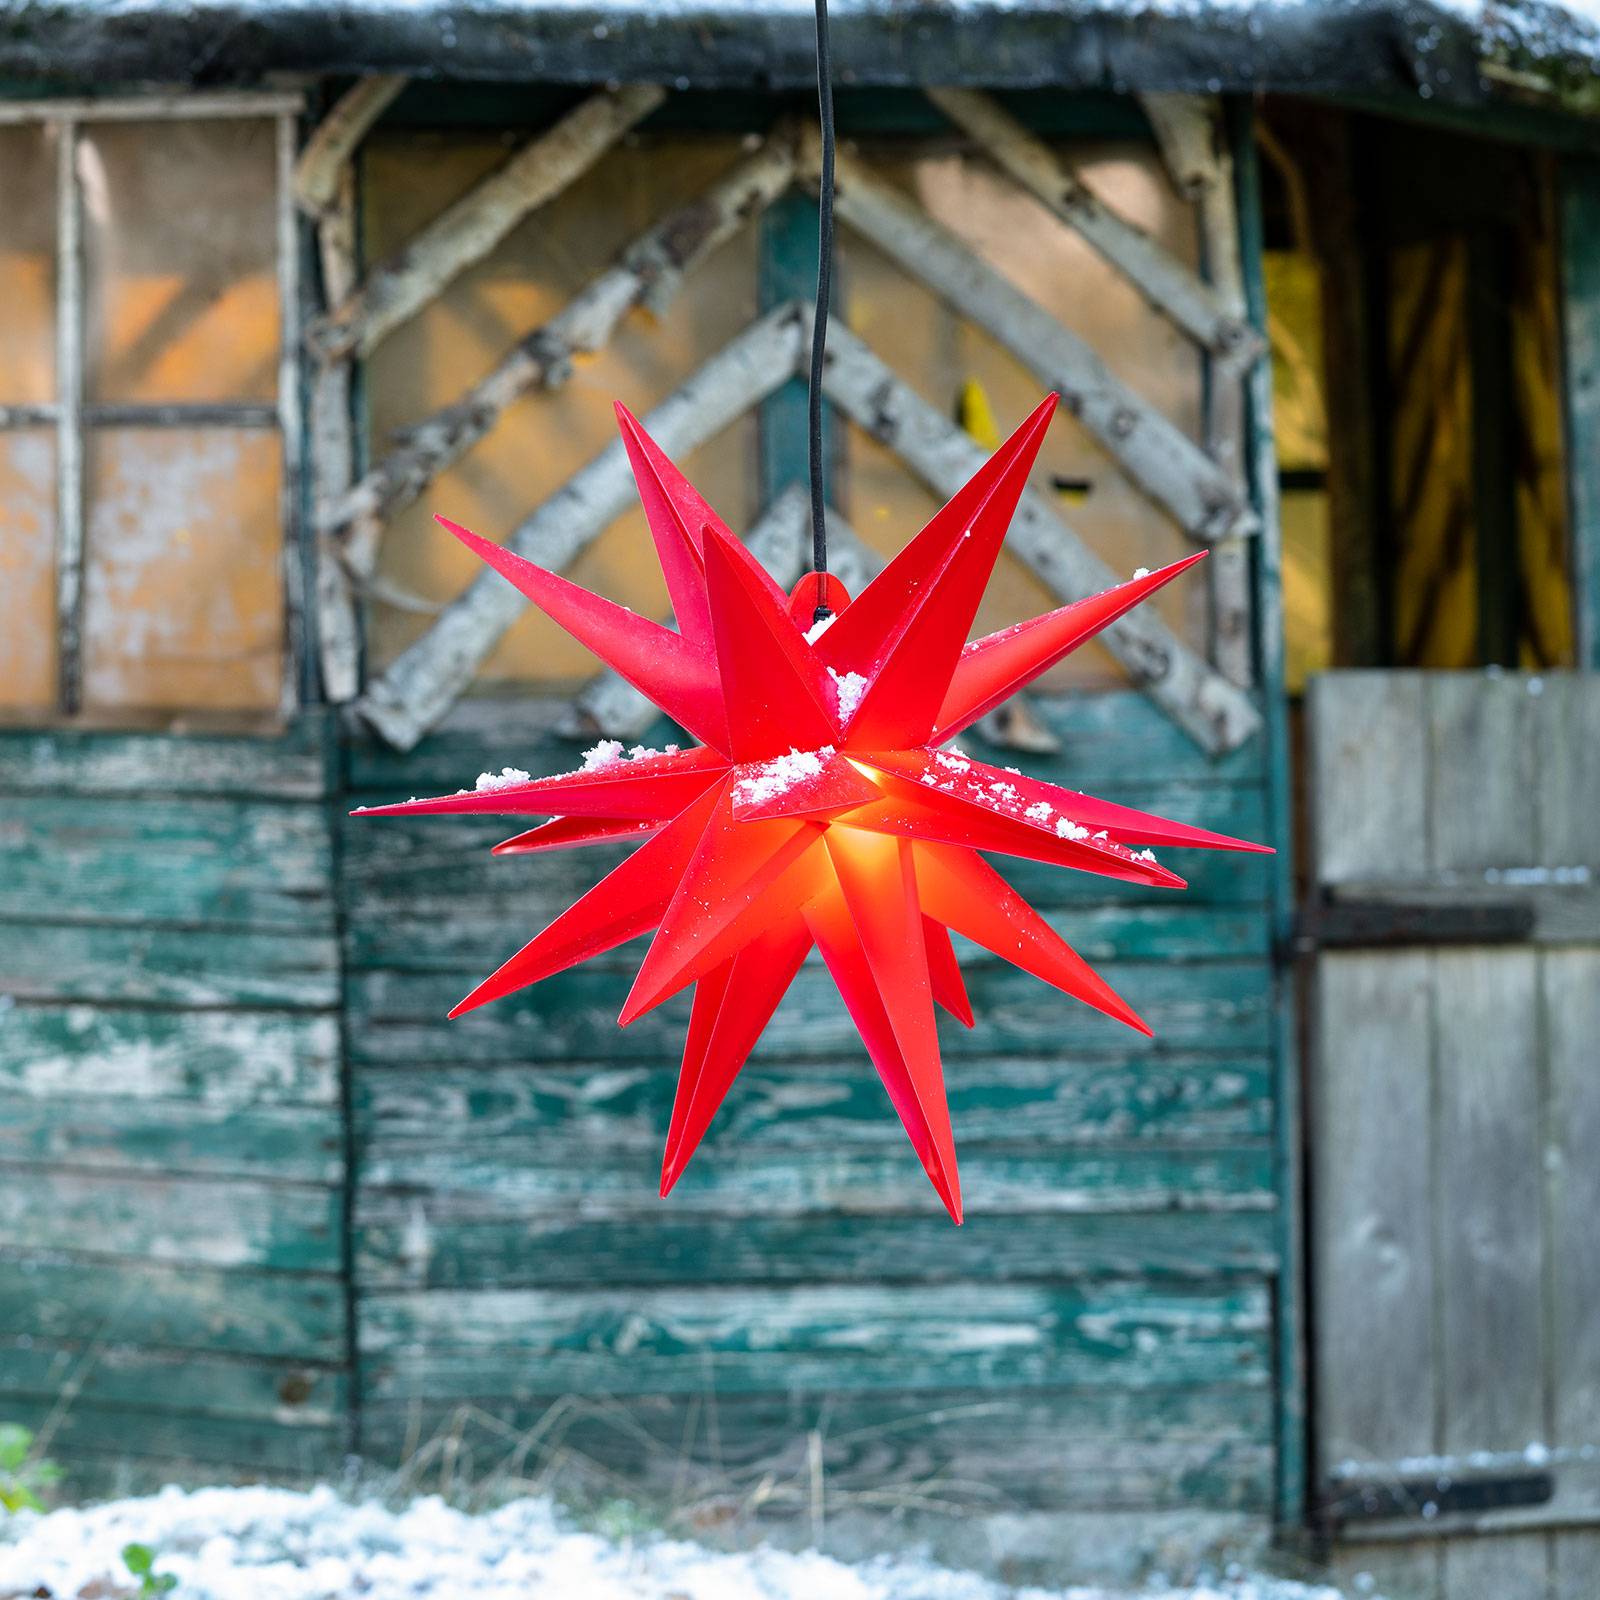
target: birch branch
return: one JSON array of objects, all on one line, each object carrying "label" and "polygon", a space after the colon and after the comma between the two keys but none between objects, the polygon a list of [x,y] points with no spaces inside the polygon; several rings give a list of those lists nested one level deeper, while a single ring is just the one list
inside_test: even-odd
[{"label": "birch branch", "polygon": [[392,330],[410,318],[462,272],[489,255],[523,218],[560,192],[597,161],[625,132],[662,102],[666,92],[658,86],[636,85],[591,97],[522,148],[508,162],[438,216],[393,257],[373,271],[365,285],[312,326],[308,341],[323,360],[368,353]]},{"label": "birch branch", "polygon": [[[358,713],[386,741],[398,749],[411,749],[464,691],[501,636],[524,608],[525,602],[500,575],[485,569],[442,613],[437,623],[390,666],[357,704]],[[773,392],[795,372],[801,348],[801,315],[792,303],[776,309],[746,329],[649,414],[645,425],[665,451],[686,455]],[[507,543],[518,553],[554,570],[564,567],[629,505],[636,491],[620,438],[573,476],[516,529]]]},{"label": "birch branch", "polygon": [[1041,382],[1058,391],[1066,405],[1121,464],[1135,486],[1163,508],[1192,536],[1209,541],[1255,531],[1256,518],[1225,473],[1168,419],[1119,380],[1083,341],[910,200],[872,176],[861,164],[840,153],[837,169],[836,213],[1010,351]]},{"label": "birch branch", "polygon": [[346,92],[316,127],[296,163],[292,187],[296,204],[306,214],[316,219],[328,212],[338,197],[342,178],[350,160],[366,133],[405,87],[408,79],[395,75],[379,75],[362,78]]},{"label": "birch branch", "polygon": [[977,91],[953,88],[929,88],[928,97],[1002,169],[1132,282],[1148,302],[1200,345],[1216,355],[1247,359],[1262,348],[1261,340],[1237,307],[1144,231],[1104,204],[1058,156],[992,99]]},{"label": "birch branch", "polygon": [[480,441],[515,400],[533,388],[557,389],[567,381],[577,357],[602,351],[628,312],[642,303],[658,314],[666,308],[687,274],[776,198],[792,180],[795,162],[793,134],[781,131],[704,192],[648,229],[546,323],[528,333],[493,369],[460,398],[400,433],[395,447],[366,473],[359,483],[328,506],[320,524],[330,534],[361,518],[389,517],[416,499],[431,481]]},{"label": "birch branch", "polygon": [[[824,392],[850,418],[893,451],[936,493],[948,498],[978,469],[985,452],[891,371],[868,347],[836,322],[830,322]],[[1215,672],[1150,610],[1134,610],[1107,629],[1100,639],[1140,686],[1207,751],[1217,753],[1239,746],[1259,728],[1260,718],[1248,695]],[[1033,490],[1023,492],[1006,546],[1065,602],[1082,598],[1121,582]]]}]

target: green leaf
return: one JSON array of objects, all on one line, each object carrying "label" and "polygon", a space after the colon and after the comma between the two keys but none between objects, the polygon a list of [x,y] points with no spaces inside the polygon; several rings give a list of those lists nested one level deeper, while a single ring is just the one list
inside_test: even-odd
[{"label": "green leaf", "polygon": [[154,1553],[150,1547],[136,1543],[129,1543],[121,1552],[124,1563],[132,1575],[144,1577],[150,1574],[153,1566]]},{"label": "green leaf", "polygon": [[170,1573],[162,1575],[152,1581],[155,1592],[165,1594],[176,1588],[178,1581],[176,1576]]},{"label": "green leaf", "polygon": [[14,1471],[21,1468],[26,1462],[33,1443],[34,1436],[31,1430],[16,1423],[0,1423],[0,1471]]},{"label": "green leaf", "polygon": [[44,1506],[27,1486],[19,1482],[14,1482],[0,1486],[0,1507],[9,1512],[15,1512],[23,1510],[42,1511]]}]

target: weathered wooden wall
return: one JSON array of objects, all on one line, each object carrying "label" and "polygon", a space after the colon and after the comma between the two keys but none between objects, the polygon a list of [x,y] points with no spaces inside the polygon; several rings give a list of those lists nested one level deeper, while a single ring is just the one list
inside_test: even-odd
[{"label": "weathered wooden wall", "polygon": [[51,1454],[72,1461],[77,1489],[248,1471],[272,1476],[327,1471],[339,1460],[345,1430],[344,1141],[328,726],[313,716],[281,740],[5,731],[0,754],[0,1416],[46,1430]]},{"label": "weathered wooden wall", "polygon": [[[355,1147],[354,1220],[362,1448],[391,1460],[441,1437],[474,1452],[478,1472],[515,1455],[520,1434],[546,1419],[535,1462],[559,1447],[579,1473],[618,1469],[689,1501],[798,1500],[906,1497],[986,1511],[1180,1508],[1269,1515],[1273,1478],[1274,1124],[1266,869],[1260,857],[1191,856],[1191,891],[1175,897],[1012,862],[1006,869],[1151,1022],[1155,1040],[1134,1036],[997,961],[974,958],[966,972],[980,1026],[942,1033],[969,1214],[959,1231],[941,1215],[822,969],[806,969],[672,1198],[655,1197],[685,1010],[669,1007],[620,1034],[613,1023],[639,952],[632,947],[450,1024],[447,1007],[606,867],[605,854],[491,859],[510,819],[350,819],[341,838]],[[1265,831],[1260,742],[1211,762],[1145,698],[1132,692],[1039,702],[1065,749],[1058,758],[982,752],[1051,778],[1249,838]],[[366,802],[455,788],[508,759],[538,770],[572,766],[576,748],[547,734],[561,707],[477,702],[406,757],[363,746],[349,752],[351,799]]]}]

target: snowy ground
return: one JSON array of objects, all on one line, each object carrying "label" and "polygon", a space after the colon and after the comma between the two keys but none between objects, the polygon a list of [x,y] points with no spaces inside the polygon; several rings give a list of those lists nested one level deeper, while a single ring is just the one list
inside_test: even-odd
[{"label": "snowy ground", "polygon": [[[547,1499],[523,1499],[481,1516],[462,1514],[430,1496],[398,1510],[344,1500],[326,1487],[308,1492],[246,1488],[164,1492],[157,1496],[0,1521],[0,1600],[26,1596],[52,1600],[109,1600],[138,1593],[120,1557],[125,1545],[138,1542],[156,1551],[155,1572],[178,1578],[177,1600],[454,1600],[1121,1600],[1101,1589],[1008,1590],[976,1577],[901,1557],[851,1566],[814,1553],[793,1554],[765,1548],[731,1554],[665,1538],[615,1541],[572,1527]],[[1196,1588],[1144,1590],[1139,1600],[1342,1600],[1335,1590],[1273,1579],[1236,1576]]]}]

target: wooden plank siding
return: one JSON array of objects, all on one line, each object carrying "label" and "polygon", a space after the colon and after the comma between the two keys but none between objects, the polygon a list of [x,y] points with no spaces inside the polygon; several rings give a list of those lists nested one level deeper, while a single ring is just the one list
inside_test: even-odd
[{"label": "wooden plank siding", "polygon": [[332,1470],[344,1446],[349,1405],[342,1049],[330,799],[331,727],[313,714],[276,737],[5,731],[0,744],[0,1416],[50,1428],[50,1452],[69,1463],[80,1492],[210,1475],[293,1477]]},{"label": "wooden plank siding", "polygon": [[[450,1024],[447,1007],[610,865],[601,848],[534,860],[488,856],[515,819],[349,819],[340,838],[355,1170],[353,1224],[362,1448],[379,1459],[436,1462],[444,1441],[482,1468],[510,1457],[559,1458],[581,1476],[714,1499],[786,1482],[811,1448],[829,1486],[959,1504],[982,1510],[1202,1509],[1270,1516],[1274,1460],[1275,1107],[1268,864],[1241,856],[1172,858],[1194,887],[1176,896],[1010,861],[1001,865],[1157,1029],[1145,1040],[971,948],[960,953],[980,1026],[941,1029],[968,1210],[960,1230],[941,1216],[824,971],[806,967],[671,1199],[657,1199],[657,1180],[687,1005],[674,1002],[619,1033],[614,1019],[643,946],[632,946]],[[1062,755],[980,754],[1056,781],[1252,837],[1265,827],[1260,750],[1209,760],[1145,698],[1132,692],[1038,701]],[[532,770],[572,766],[576,747],[553,738],[559,703],[470,704],[408,756],[356,743],[346,757],[352,803],[453,789],[509,757]]]}]

